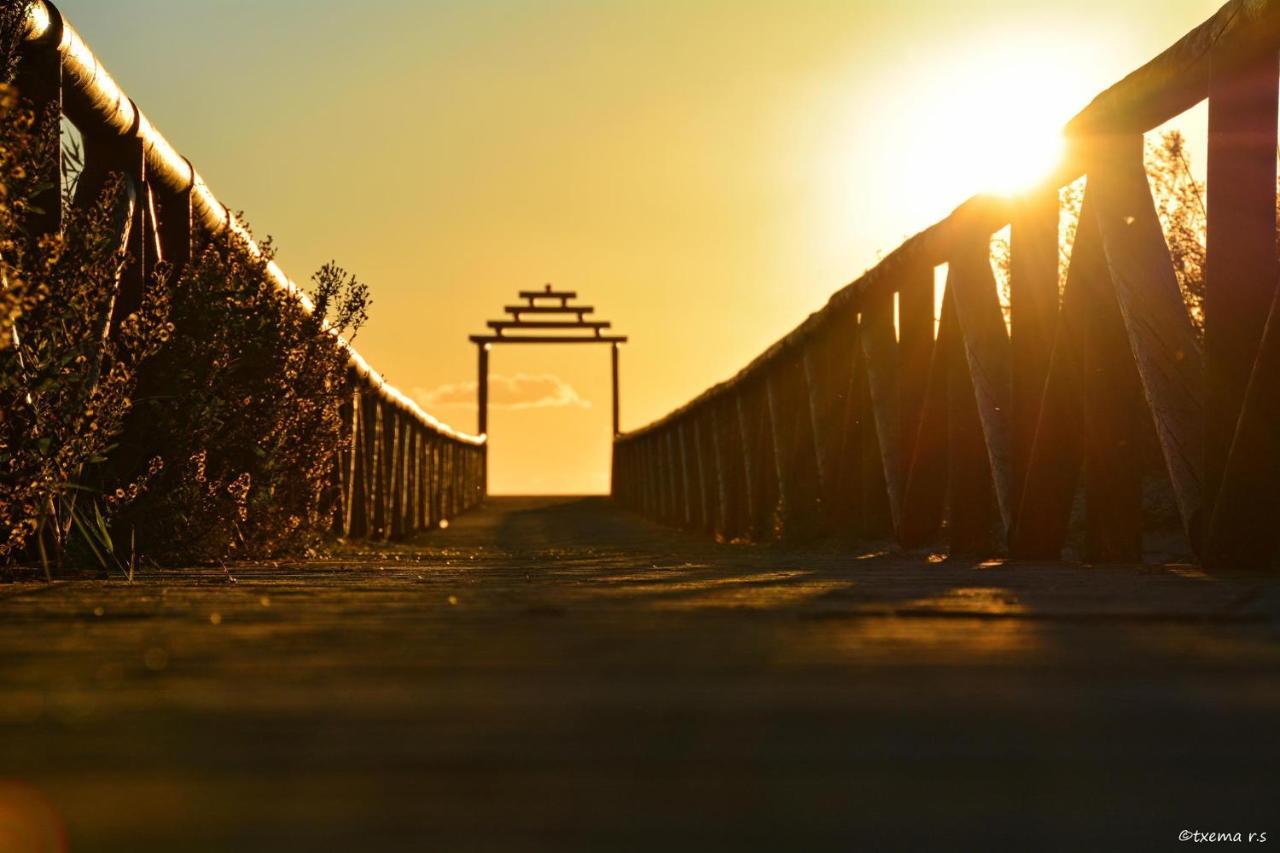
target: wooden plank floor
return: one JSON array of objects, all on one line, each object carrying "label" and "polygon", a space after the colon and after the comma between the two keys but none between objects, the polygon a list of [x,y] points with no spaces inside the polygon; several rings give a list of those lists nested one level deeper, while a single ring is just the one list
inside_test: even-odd
[{"label": "wooden plank floor", "polygon": [[64,825],[76,851],[479,850],[1148,849],[1175,845],[1180,830],[1264,831],[1280,842],[1277,773],[1280,762],[1280,583],[1254,578],[1210,578],[1191,568],[945,563],[912,556],[720,545],[655,526],[594,499],[500,499],[415,543],[323,561],[233,568],[235,583],[211,569],[154,573],[131,585],[112,580],[0,585],[0,847],[14,823]]}]

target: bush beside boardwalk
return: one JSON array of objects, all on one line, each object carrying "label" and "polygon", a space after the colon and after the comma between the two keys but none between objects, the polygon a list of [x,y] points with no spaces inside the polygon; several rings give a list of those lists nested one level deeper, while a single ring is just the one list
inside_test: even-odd
[{"label": "bush beside boardwalk", "polygon": [[[352,337],[366,318],[368,288],[333,264],[314,276],[314,314],[274,288],[265,271],[271,254],[254,258],[227,238],[207,240],[192,262],[176,275],[162,264],[146,287],[140,306],[109,329],[117,279],[127,260],[120,247],[124,193],[119,180],[110,181],[97,199],[64,198],[64,233],[40,236],[27,227],[37,197],[57,176],[57,165],[38,162],[34,114],[9,84],[0,93],[0,268],[5,279],[0,304],[0,562],[43,566],[47,574],[63,566],[96,566],[129,574],[143,559],[172,563],[274,555],[313,547],[331,528],[336,496],[334,470],[345,442],[339,407],[353,392],[333,330]],[[74,186],[76,158],[64,157],[64,185]]]}]

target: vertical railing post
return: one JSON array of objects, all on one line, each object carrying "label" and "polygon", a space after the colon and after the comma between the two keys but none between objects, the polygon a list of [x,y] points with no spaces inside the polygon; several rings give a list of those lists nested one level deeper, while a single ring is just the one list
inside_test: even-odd
[{"label": "vertical railing post", "polygon": [[439,446],[442,439],[438,433],[433,432],[430,436],[427,457],[429,465],[428,479],[429,483],[429,514],[431,527],[438,528],[442,517],[441,491],[439,461]]},{"label": "vertical railing post", "polygon": [[803,373],[804,399],[801,404],[806,407],[813,448],[818,505],[818,514],[826,525],[833,521],[829,516],[831,484],[829,437],[831,433],[830,425],[826,421],[826,409],[821,398],[824,392],[815,361],[814,351],[818,344],[812,341],[804,349],[801,355],[801,368]]},{"label": "vertical railing post", "polygon": [[968,380],[972,388],[979,421],[983,452],[988,462],[1001,522],[1001,540],[1012,525],[1014,510],[1011,425],[1011,393],[1010,341],[999,300],[998,287],[991,265],[990,235],[983,230],[964,234],[955,249],[949,266],[949,288],[954,295],[956,315],[964,344],[964,354],[968,364]]},{"label": "vertical railing post", "polygon": [[1096,218],[1092,183],[1084,201],[1071,264],[1073,273],[1080,266],[1079,282],[1084,289],[1082,310],[1087,319],[1083,328],[1081,381],[1085,434],[1083,461],[1086,519],[1085,560],[1100,562],[1140,562],[1142,545],[1140,448],[1142,437],[1140,429],[1142,390],[1111,279]]},{"label": "vertical railing post", "polygon": [[484,436],[488,430],[489,378],[489,354],[490,348],[488,344],[480,343],[477,347],[477,433]]},{"label": "vertical railing post", "polygon": [[611,353],[612,425],[612,436],[620,435],[620,395],[619,372],[619,346],[618,342],[612,342],[610,346]]},{"label": "vertical railing post", "polygon": [[417,531],[416,518],[416,468],[418,433],[418,424],[416,418],[407,415],[405,419],[406,431],[404,462],[404,476],[403,497],[404,505],[401,515],[403,519],[402,523],[406,536],[413,534]]},{"label": "vertical railing post", "polygon": [[1058,269],[1058,233],[1059,201],[1056,189],[1034,195],[1016,205],[1011,226],[1010,247],[1010,337],[1012,381],[1012,483],[1014,503],[1020,502],[1039,419],[1041,405],[1050,364],[1059,304]]},{"label": "vertical railing post", "polygon": [[920,263],[902,276],[897,293],[898,342],[897,349],[897,384],[899,435],[899,453],[905,502],[905,488],[915,449],[926,398],[930,363],[934,343],[935,323],[935,298],[934,267]]},{"label": "vertical railing post", "polygon": [[379,450],[380,400],[374,389],[363,389],[360,408],[362,421],[361,426],[363,466],[364,476],[362,493],[363,497],[358,510],[363,519],[362,526],[363,536],[374,537],[379,533],[376,509],[378,501],[380,458]]},{"label": "vertical railing post", "polygon": [[375,488],[372,494],[373,502],[373,536],[379,539],[385,539],[389,534],[390,525],[387,510],[390,474],[389,453],[390,437],[392,433],[392,424],[389,414],[389,404],[379,395],[375,400],[376,418],[376,427],[374,435],[375,469]]},{"label": "vertical railing post", "polygon": [[[158,237],[161,256],[169,267],[169,284],[175,283],[191,259],[194,250],[193,207],[193,186],[189,185],[180,190],[172,191],[156,186],[152,188],[156,207]],[[195,174],[193,167],[188,163],[191,173]]]},{"label": "vertical railing post", "polygon": [[827,404],[823,434],[829,473],[826,492],[826,516],[831,531],[845,538],[853,533],[860,522],[860,455],[858,451],[858,402],[856,375],[860,348],[857,313],[851,302],[834,310],[826,336],[825,351],[819,350],[823,366],[816,374],[822,377],[822,398]]},{"label": "vertical railing post", "polygon": [[731,539],[734,531],[729,486],[730,468],[724,446],[725,439],[725,427],[722,412],[724,406],[723,395],[718,395],[709,402],[711,425],[712,450],[714,461],[716,502],[715,531],[718,537],[726,540]]},{"label": "vertical railing post", "polygon": [[666,455],[664,460],[667,471],[668,487],[670,491],[669,513],[668,522],[677,525],[681,523],[684,515],[683,489],[681,483],[683,468],[680,463],[675,424],[669,424],[663,429],[666,440]]},{"label": "vertical railing post", "polygon": [[645,457],[644,466],[649,509],[647,514],[654,519],[659,519],[663,517],[664,505],[662,485],[658,463],[659,438],[657,432],[648,434],[645,438]]},{"label": "vertical railing post", "polygon": [[691,527],[693,523],[693,493],[690,457],[687,438],[688,415],[679,420],[675,427],[680,472],[679,483],[681,494],[681,514],[680,523],[686,527]]},{"label": "vertical railing post", "polygon": [[632,439],[632,474],[636,483],[637,504],[640,512],[647,517],[652,517],[654,513],[649,486],[648,467],[648,451],[649,437],[646,433],[639,437]]},{"label": "vertical railing post", "polygon": [[[480,342],[477,346],[478,367],[477,374],[477,407],[478,435],[487,436],[488,430],[490,344]],[[487,453],[482,456],[481,463],[481,469],[482,491],[487,494],[488,481],[487,479]]]},{"label": "vertical railing post", "polygon": [[418,477],[419,439],[420,429],[416,419],[407,419],[408,430],[406,453],[406,469],[405,508],[403,513],[406,536],[418,532],[417,514]]},{"label": "vertical railing post", "polygon": [[352,466],[354,447],[352,437],[347,431],[347,427],[352,423],[353,397],[349,395],[338,403],[338,419],[344,434],[338,439],[341,443],[334,466],[332,488],[336,490],[337,500],[333,508],[330,528],[333,535],[343,539],[349,535],[350,522],[349,518],[350,498],[353,486],[351,478],[353,473]]},{"label": "vertical railing post", "polygon": [[709,482],[710,472],[714,465],[714,458],[709,455],[705,448],[707,435],[703,426],[706,416],[704,410],[700,410],[693,415],[693,437],[699,498],[699,527],[705,532],[714,530],[714,515],[711,507],[713,500],[713,490]]},{"label": "vertical railing post", "polygon": [[780,354],[765,375],[766,401],[769,413],[780,501],[783,532],[790,538],[807,538],[818,533],[821,509],[820,471],[802,352],[787,351]]},{"label": "vertical railing post", "polygon": [[886,480],[884,458],[878,432],[874,390],[871,373],[883,365],[871,366],[870,361],[879,348],[867,340],[876,336],[876,309],[873,305],[871,311],[860,314],[857,321],[855,342],[852,412],[855,419],[853,451],[856,455],[855,480],[858,532],[865,539],[881,539],[892,532],[892,512]]},{"label": "vertical railing post", "polygon": [[456,459],[454,442],[447,437],[442,441],[443,463],[444,516],[451,523],[457,514],[456,497]]},{"label": "vertical railing post", "polygon": [[894,324],[894,299],[891,293],[886,292],[867,297],[860,306],[859,337],[867,382],[868,422],[874,428],[876,455],[880,468],[880,477],[869,477],[870,471],[863,470],[868,483],[878,483],[883,488],[889,517],[886,533],[900,529],[904,487],[900,427],[899,398],[897,372],[899,357]]},{"label": "vertical railing post", "polygon": [[350,374],[353,388],[349,408],[350,415],[347,422],[350,426],[348,463],[344,501],[344,514],[343,535],[351,539],[367,535],[367,519],[365,512],[367,465],[364,448],[367,439],[364,434],[363,396],[353,370]]},{"label": "vertical railing post", "polygon": [[963,357],[962,342],[956,342],[960,333],[955,315],[953,296],[944,290],[936,337],[932,342],[923,394],[911,443],[910,463],[906,477],[902,528],[898,534],[900,544],[907,548],[917,548],[928,544],[937,538],[942,526],[947,499],[948,457],[949,388],[952,361]]},{"label": "vertical railing post", "polygon": [[657,432],[646,435],[645,444],[645,473],[647,484],[649,508],[648,516],[654,519],[662,519],[664,510],[664,503],[662,485],[658,463],[659,440]]},{"label": "vertical railing post", "polygon": [[1099,273],[1089,257],[1099,251],[1096,243],[1099,238],[1096,228],[1087,228],[1077,234],[1057,321],[1052,351],[1040,402],[1034,435],[1020,487],[1019,508],[1009,544],[1010,556],[1021,559],[1060,559],[1068,533],[1072,509],[1078,491],[1085,449],[1085,423],[1082,376],[1085,312],[1088,307],[1090,285],[1086,279]]},{"label": "vertical railing post", "polygon": [[390,426],[390,470],[388,496],[388,539],[397,540],[404,537],[403,522],[403,514],[404,446],[404,417],[397,407],[389,406]]},{"label": "vertical railing post", "polygon": [[[160,247],[156,231],[157,219],[153,195],[149,182],[143,139],[138,136],[135,117],[135,127],[122,136],[84,134],[84,167],[77,181],[75,205],[84,210],[97,203],[112,174],[119,173],[123,175],[135,197],[125,250],[126,262],[120,277],[110,317],[109,328],[114,332],[123,320],[142,305],[146,286],[160,258]],[[141,116],[134,105],[135,116]]]},{"label": "vertical railing post", "polygon": [[453,470],[452,487],[452,496],[453,516],[462,515],[462,449],[456,441],[450,441],[449,446],[449,456]]},{"label": "vertical railing post", "polygon": [[[777,402],[775,390],[775,375],[778,369],[773,365],[765,367],[763,380],[765,411],[767,430],[766,440],[770,446],[773,465],[771,473],[774,479],[777,496],[777,513],[780,525],[788,525],[794,511],[794,501],[790,493],[790,473],[787,469],[789,455],[782,434],[781,414]],[[790,533],[788,529],[779,532]]]},{"label": "vertical railing post", "polygon": [[[1217,63],[1230,57],[1214,55],[1215,71],[1210,77],[1207,194],[1207,228],[1204,309],[1204,370],[1206,378],[1205,468],[1204,475],[1206,507],[1215,505],[1276,288],[1278,274],[1276,253],[1277,115],[1280,58],[1271,50],[1257,63],[1233,73],[1216,72]],[[1261,478],[1248,484],[1244,478],[1231,485],[1231,512],[1218,514],[1219,528],[1201,557],[1207,567],[1262,568],[1268,566],[1277,540],[1273,518],[1266,508],[1273,502],[1274,485]],[[1264,455],[1260,448],[1253,448],[1254,460],[1261,462]],[[1205,526],[1215,516],[1206,513]]]},{"label": "vertical railing post", "polygon": [[731,391],[737,430],[738,447],[742,462],[742,501],[738,529],[742,535],[750,537],[756,534],[757,506],[756,471],[760,466],[748,426],[745,403],[743,397],[744,389],[738,388]]},{"label": "vertical railing post", "polygon": [[953,265],[949,270],[945,310],[950,312],[956,331],[947,360],[947,457],[948,509],[947,522],[950,553],[954,556],[986,556],[995,550],[993,509],[994,489],[980,415],[960,324],[957,320],[954,295],[957,272]]}]

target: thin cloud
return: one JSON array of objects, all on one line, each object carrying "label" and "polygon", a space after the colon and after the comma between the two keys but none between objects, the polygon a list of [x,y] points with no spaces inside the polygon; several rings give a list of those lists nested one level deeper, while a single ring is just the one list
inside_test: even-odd
[{"label": "thin cloud", "polygon": [[[492,374],[489,378],[489,408],[518,409],[568,407],[591,408],[591,403],[581,397],[572,386],[554,374],[532,374],[519,373],[512,375]],[[433,389],[414,388],[413,393],[420,404],[429,410],[433,407],[472,407],[476,404],[477,381],[471,381],[444,384]]]}]

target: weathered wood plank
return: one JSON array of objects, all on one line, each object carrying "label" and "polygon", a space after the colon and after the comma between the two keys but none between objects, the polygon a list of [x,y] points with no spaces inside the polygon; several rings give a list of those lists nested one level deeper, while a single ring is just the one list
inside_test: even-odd
[{"label": "weathered wood plank", "polygon": [[729,496],[729,481],[731,471],[725,446],[726,442],[725,429],[722,416],[723,400],[718,398],[709,401],[710,438],[714,463],[714,487],[716,512],[713,521],[713,531],[718,539],[727,540],[732,538],[732,509]]},{"label": "weathered wood plank", "polygon": [[364,507],[365,471],[365,458],[363,446],[362,425],[363,421],[362,402],[362,395],[358,388],[352,391],[349,406],[350,425],[347,461],[346,487],[344,491],[343,524],[343,536],[350,537],[364,535],[365,529]]},{"label": "weathered wood plank", "polygon": [[778,497],[778,512],[784,529],[788,527],[792,515],[795,510],[795,500],[792,490],[792,473],[789,468],[791,454],[783,433],[782,414],[775,389],[777,368],[765,372],[763,383],[773,468]]},{"label": "weathered wood plank", "polygon": [[1088,191],[1096,200],[1095,214],[1117,300],[1183,520],[1193,547],[1200,542],[1203,509],[1204,393],[1201,356],[1156,212],[1144,166],[1142,136],[1134,135],[1095,140]]},{"label": "weathered wood plank", "polygon": [[1086,503],[1086,559],[1095,562],[1138,562],[1142,552],[1142,485],[1141,454],[1142,420],[1148,416],[1142,405],[1142,386],[1106,259],[1098,224],[1096,183],[1091,183],[1086,193],[1071,264],[1071,285],[1081,287],[1084,323],[1081,382],[1085,424],[1084,473]]},{"label": "weathered wood plank", "polygon": [[758,503],[757,470],[762,466],[748,421],[744,389],[736,389],[732,396],[738,430],[738,441],[742,462],[742,502],[740,528],[741,536],[754,536],[758,514]]},{"label": "weathered wood plank", "polygon": [[1030,196],[1015,205],[1010,235],[1010,320],[1012,483],[1015,506],[1021,506],[1020,493],[1026,479],[1040,417],[1040,410],[1048,377],[1058,320],[1059,198],[1055,189]]},{"label": "weathered wood plank", "polygon": [[815,365],[814,349],[820,344],[816,341],[810,346],[805,348],[801,356],[801,363],[805,393],[805,401],[813,448],[817,490],[822,507],[820,511],[825,513],[830,477],[828,470],[828,457],[830,451],[826,439],[830,431],[827,421],[828,406],[824,404],[822,376]]},{"label": "weathered wood plank", "polygon": [[1083,351],[1089,283],[1080,279],[1084,276],[1105,274],[1097,229],[1087,227],[1077,233],[1050,360],[1038,407],[1036,431],[1026,466],[1017,515],[1009,543],[1011,557],[1059,559],[1064,546],[1084,457],[1084,406],[1082,394]]},{"label": "weathered wood plank", "polygon": [[893,519],[885,476],[884,457],[878,433],[871,377],[866,354],[868,347],[861,341],[868,331],[860,316],[857,336],[858,346],[855,352],[851,413],[853,420],[851,436],[852,451],[856,456],[855,470],[857,478],[853,484],[856,494],[855,505],[857,509],[856,530],[863,539],[876,539],[891,535],[893,531]]},{"label": "weathered wood plank", "polygon": [[786,454],[786,487],[788,491],[788,508],[786,519],[789,535],[798,538],[810,538],[821,532],[823,507],[819,457],[816,442],[816,432],[809,403],[811,396],[802,352],[791,352],[781,359],[774,374],[774,388]]},{"label": "weathered wood plank", "polygon": [[898,318],[897,373],[900,460],[904,493],[920,427],[921,417],[927,393],[935,330],[935,296],[934,267],[926,265],[904,272],[897,292]]},{"label": "weathered wood plank", "polygon": [[947,493],[947,469],[948,445],[947,441],[949,366],[951,359],[963,357],[954,304],[954,296],[947,290],[942,299],[937,338],[932,348],[926,385],[907,481],[902,528],[898,536],[900,544],[907,548],[920,547],[937,538],[943,522]]},{"label": "weathered wood plank", "polygon": [[[1205,506],[1214,504],[1240,416],[1277,282],[1276,234],[1277,132],[1277,93],[1280,88],[1280,56],[1272,51],[1264,60],[1235,73],[1215,73],[1210,81],[1204,333],[1206,394],[1205,425]],[[1223,551],[1204,550],[1201,557],[1207,566],[1228,567],[1251,559],[1255,567],[1269,558],[1264,544],[1257,548],[1232,544],[1232,539],[1267,541],[1274,518],[1261,523],[1265,530],[1256,527],[1256,513],[1220,514],[1214,511],[1211,518],[1218,527],[1212,539]],[[1275,483],[1254,482],[1261,489],[1250,497],[1240,494],[1246,480],[1233,482],[1232,502],[1264,504],[1274,499]],[[1240,525],[1232,529],[1233,517]]]},{"label": "weathered wood plank", "polygon": [[970,382],[974,391],[976,409],[981,423],[984,448],[991,470],[991,477],[1005,530],[1012,526],[1015,507],[1012,457],[1010,343],[998,297],[997,286],[991,267],[989,236],[978,232],[956,250],[949,268],[948,287],[954,295],[956,314],[964,342]]},{"label": "weathered wood plank", "polygon": [[1272,568],[1280,533],[1275,492],[1280,479],[1280,290],[1274,297],[1220,486],[1204,548],[1208,568],[1218,570],[1262,570]]},{"label": "weathered wood plank", "polygon": [[696,479],[698,483],[698,525],[704,531],[710,531],[714,529],[713,513],[711,505],[713,497],[709,482],[714,459],[709,458],[705,447],[706,443],[702,424],[708,413],[704,411],[695,414],[692,420],[692,433],[694,450]]},{"label": "weathered wood plank", "polygon": [[689,451],[686,436],[688,425],[688,416],[677,423],[674,428],[675,435],[673,439],[676,443],[678,449],[680,498],[681,512],[680,521],[684,526],[689,527],[693,526],[695,497]]},{"label": "weathered wood plank", "polygon": [[[947,535],[951,556],[986,556],[996,552],[993,475],[970,359],[966,357],[966,349],[958,333],[954,345],[957,351],[947,360],[947,468],[948,500]],[[949,295],[956,293],[956,279],[962,276],[952,266],[949,270],[947,289]],[[957,331],[961,328],[958,318],[958,295],[952,301],[957,317]]]},{"label": "weathered wood plank", "polygon": [[858,493],[860,459],[855,452],[856,442],[853,436],[857,429],[854,367],[860,347],[856,312],[848,308],[833,313],[823,335],[805,351],[816,359],[815,371],[820,381],[816,395],[822,406],[818,424],[821,428],[818,435],[827,475],[824,480],[824,517],[829,528],[836,533],[852,531],[856,523],[860,499]]},{"label": "weathered wood plank", "polygon": [[887,293],[862,303],[860,307],[859,333],[870,404],[884,487],[892,528],[895,532],[901,525],[904,486],[900,442],[899,404],[897,378],[898,358],[892,294]]}]

